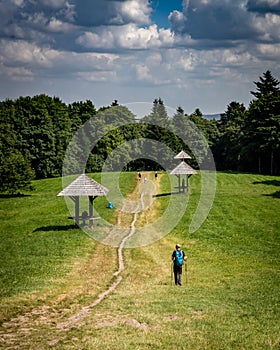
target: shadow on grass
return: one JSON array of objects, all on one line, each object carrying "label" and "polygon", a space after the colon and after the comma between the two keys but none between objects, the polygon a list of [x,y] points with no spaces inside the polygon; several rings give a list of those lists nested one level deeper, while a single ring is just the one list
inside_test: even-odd
[{"label": "shadow on grass", "polygon": [[263,195],[265,196],[269,196],[275,198],[279,198],[280,200],[280,191],[275,191],[274,193],[268,194]]},{"label": "shadow on grass", "polygon": [[262,184],[276,186],[280,186],[280,181],[278,180],[266,180],[264,181],[256,181],[252,183],[255,184]]},{"label": "shadow on grass", "polygon": [[4,193],[0,194],[0,198],[4,198],[2,199],[9,198],[20,198],[29,197],[32,195],[28,194],[24,194],[20,193],[14,194],[2,194]]},{"label": "shadow on grass", "polygon": [[33,232],[41,232],[58,231],[64,231],[76,229],[80,229],[74,224],[70,225],[60,225],[62,226],[57,225],[53,225],[40,227],[34,230]]},{"label": "shadow on grass", "polygon": [[151,197],[158,197],[167,196],[179,194],[186,194],[186,192],[171,192],[169,193],[163,193],[154,195]]}]

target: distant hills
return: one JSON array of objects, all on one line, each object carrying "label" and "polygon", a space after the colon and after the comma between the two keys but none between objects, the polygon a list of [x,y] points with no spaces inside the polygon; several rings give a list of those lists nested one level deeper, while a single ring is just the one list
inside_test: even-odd
[{"label": "distant hills", "polygon": [[213,119],[220,119],[222,113],[218,114],[207,114],[203,115],[203,118],[210,120]]}]

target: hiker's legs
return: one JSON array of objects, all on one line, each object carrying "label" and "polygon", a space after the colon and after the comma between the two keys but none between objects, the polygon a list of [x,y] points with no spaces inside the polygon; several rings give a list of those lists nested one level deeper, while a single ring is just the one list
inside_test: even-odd
[{"label": "hiker's legs", "polygon": [[179,285],[181,285],[182,279],[182,266],[179,266],[178,269],[178,276],[177,280]]},{"label": "hiker's legs", "polygon": [[174,263],[174,277],[175,285],[179,285],[177,284],[181,285],[182,279],[182,266],[176,266]]},{"label": "hiker's legs", "polygon": [[178,268],[174,263],[174,281],[176,286],[178,283],[178,273],[177,268]]}]

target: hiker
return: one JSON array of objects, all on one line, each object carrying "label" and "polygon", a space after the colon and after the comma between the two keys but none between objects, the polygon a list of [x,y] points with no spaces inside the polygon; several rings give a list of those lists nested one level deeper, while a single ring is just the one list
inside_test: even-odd
[{"label": "hiker", "polygon": [[174,275],[175,285],[182,285],[182,266],[186,258],[184,251],[182,250],[180,244],[176,244],[176,248],[173,252],[172,255],[173,267]]},{"label": "hiker", "polygon": [[155,175],[155,180],[157,180],[158,174],[156,170]]},{"label": "hiker", "polygon": [[141,180],[141,174],[142,173],[138,172],[138,180]]}]

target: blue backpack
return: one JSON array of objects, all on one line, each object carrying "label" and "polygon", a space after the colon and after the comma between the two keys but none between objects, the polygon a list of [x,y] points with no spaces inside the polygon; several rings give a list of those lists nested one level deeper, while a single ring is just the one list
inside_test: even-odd
[{"label": "blue backpack", "polygon": [[183,264],[183,262],[184,254],[182,250],[176,250],[175,253],[175,259],[174,261],[175,265],[180,266],[184,265]]}]

